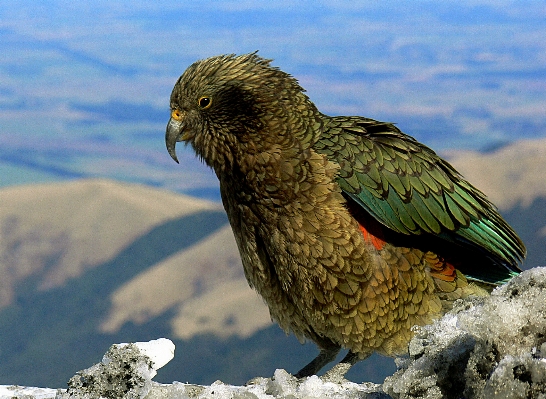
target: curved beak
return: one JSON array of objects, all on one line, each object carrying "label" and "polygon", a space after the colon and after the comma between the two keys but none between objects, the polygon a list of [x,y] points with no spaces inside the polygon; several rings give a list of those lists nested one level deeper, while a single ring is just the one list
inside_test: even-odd
[{"label": "curved beak", "polygon": [[[179,117],[177,118],[171,116],[166,129],[165,141],[167,150],[171,157],[175,162],[179,163],[177,157],[175,148],[178,141],[183,141],[183,134],[184,126],[183,119]],[[179,116],[178,114],[175,116]]]}]

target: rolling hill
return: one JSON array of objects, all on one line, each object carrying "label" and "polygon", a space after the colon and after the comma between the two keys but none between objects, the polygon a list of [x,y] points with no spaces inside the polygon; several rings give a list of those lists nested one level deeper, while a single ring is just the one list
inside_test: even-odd
[{"label": "rolling hill", "polygon": [[39,281],[37,289],[44,290],[64,284],[67,279],[79,277],[83,272],[112,258],[131,242],[154,226],[185,215],[202,211],[221,209],[217,204],[142,186],[123,184],[105,180],[91,179],[71,182],[7,187],[0,191],[0,219],[1,223],[0,236],[0,308],[13,303],[15,287],[30,276]]},{"label": "rolling hill", "polygon": [[[294,337],[288,337],[270,322],[267,309],[258,296],[246,284],[235,243],[224,213],[219,204],[144,186],[105,180],[76,180],[64,183],[8,187],[0,190],[0,334],[0,384],[19,384],[43,386],[63,386],[76,371],[98,361],[97,357],[113,342],[142,341],[163,336],[173,339],[178,347],[175,360],[159,372],[158,379],[167,382],[175,380],[209,383],[217,379],[240,384],[257,375],[271,375],[274,369],[282,367],[294,372],[317,352],[312,344],[301,346]],[[451,161],[467,178],[487,193],[526,242],[530,253],[525,268],[546,264],[543,248],[546,244],[546,180],[542,174],[546,167],[546,140],[520,141],[488,153],[462,152],[448,154]],[[373,361],[363,362],[348,375],[356,380],[379,380],[394,369],[392,360],[375,357]]]}]

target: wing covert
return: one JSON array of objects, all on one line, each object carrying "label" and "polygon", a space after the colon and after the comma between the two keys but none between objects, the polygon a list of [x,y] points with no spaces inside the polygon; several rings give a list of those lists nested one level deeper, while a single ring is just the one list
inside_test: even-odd
[{"label": "wing covert", "polygon": [[323,134],[314,147],[340,166],[338,182],[343,192],[384,225],[396,232],[408,235],[434,234],[450,241],[461,242],[483,248],[514,267],[525,256],[525,247],[517,235],[498,213],[495,207],[484,194],[469,183],[447,162],[430,149],[402,132],[392,124],[359,117],[333,117],[325,124]]}]

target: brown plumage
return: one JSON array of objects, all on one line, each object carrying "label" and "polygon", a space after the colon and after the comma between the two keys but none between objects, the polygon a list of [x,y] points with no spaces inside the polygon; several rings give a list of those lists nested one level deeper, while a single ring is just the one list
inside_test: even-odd
[{"label": "brown plumage", "polygon": [[286,331],[315,341],[321,350],[319,356],[297,373],[300,377],[313,374],[334,358],[341,348],[350,349],[347,357],[327,374],[329,378],[340,379],[351,365],[375,351],[388,355],[406,352],[412,326],[425,324],[442,314],[454,299],[474,294],[485,295],[487,290],[518,272],[517,263],[526,253],[523,244],[482,193],[469,184],[446,162],[429,149],[390,124],[360,117],[329,117],[319,112],[295,79],[255,54],[214,57],[192,64],[176,83],[171,96],[171,119],[167,127],[166,140],[169,153],[176,160],[175,143],[184,140],[216,173],[220,182],[222,199],[237,242],[248,282],[266,300],[272,317]]}]

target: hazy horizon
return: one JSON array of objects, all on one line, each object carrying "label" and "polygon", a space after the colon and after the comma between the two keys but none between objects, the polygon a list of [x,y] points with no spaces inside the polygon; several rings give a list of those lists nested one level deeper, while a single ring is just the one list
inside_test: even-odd
[{"label": "hazy horizon", "polygon": [[328,114],[355,114],[396,123],[404,131],[440,151],[456,149],[491,149],[519,139],[546,137],[546,8],[541,1],[488,3],[484,1],[442,2],[312,2],[218,1],[204,4],[136,1],[129,3],[91,1],[84,4],[59,1],[0,3],[0,48],[4,56],[0,61],[0,186],[43,182],[82,177],[104,177],[150,185],[206,197],[215,197],[216,177],[188,150],[179,147],[180,166],[174,164],[164,149],[163,135],[168,116],[168,96],[177,77],[195,60],[222,53],[245,53],[255,50],[298,79],[320,110]]}]

